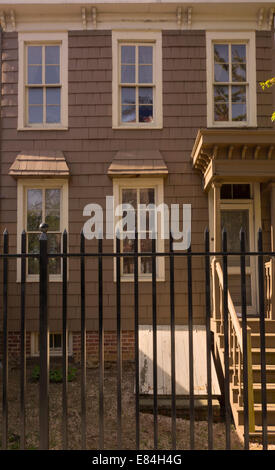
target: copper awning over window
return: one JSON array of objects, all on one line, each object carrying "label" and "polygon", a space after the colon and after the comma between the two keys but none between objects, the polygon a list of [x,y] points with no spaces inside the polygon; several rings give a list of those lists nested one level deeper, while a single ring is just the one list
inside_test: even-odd
[{"label": "copper awning over window", "polygon": [[111,164],[108,169],[108,175],[113,176],[111,177],[118,176],[141,175],[147,176],[164,175],[168,174],[168,169],[164,160],[161,154],[158,150],[142,151],[121,151],[116,154]]},{"label": "copper awning over window", "polygon": [[30,177],[35,176],[44,177],[42,176],[49,177],[51,176],[56,177],[69,177],[69,169],[65,158],[63,152],[59,151],[42,151],[40,152],[23,152],[19,153],[11,166],[9,170],[9,175],[16,177]]}]

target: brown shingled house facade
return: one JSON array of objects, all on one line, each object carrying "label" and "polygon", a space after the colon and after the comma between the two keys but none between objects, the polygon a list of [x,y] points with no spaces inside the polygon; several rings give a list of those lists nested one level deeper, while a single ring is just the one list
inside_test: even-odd
[{"label": "brown shingled house facade", "polygon": [[[192,250],[204,251],[204,229],[209,225],[212,250],[221,250],[221,228],[227,227],[230,249],[235,250],[240,228],[246,228],[248,246],[251,251],[256,250],[257,230],[263,228],[264,249],[275,251],[275,132],[270,117],[275,108],[274,88],[263,92],[258,83],[274,75],[274,35],[272,2],[199,1],[191,2],[94,2],[92,7],[86,2],[52,2],[48,5],[34,4],[26,0],[2,4],[1,30],[1,86],[0,227],[9,231],[10,252],[20,252],[20,232],[26,230],[28,252],[37,251],[40,222],[47,222],[50,248],[57,253],[61,248],[61,236],[64,229],[68,231],[69,252],[80,252],[80,231],[87,219],[82,210],[92,202],[106,210],[106,196],[114,196],[116,203],[138,201],[170,204],[192,204]],[[116,352],[116,288],[113,259],[104,259],[104,295],[105,359],[112,359]],[[68,275],[69,353],[78,361],[80,353],[80,307],[79,260],[70,258]],[[134,356],[133,264],[130,258],[124,262],[122,276],[122,345],[124,358]],[[27,352],[29,356],[38,356],[39,307],[38,266],[36,260],[29,260],[27,277]],[[98,331],[97,264],[92,259],[86,264],[87,355],[96,356],[98,352]],[[61,342],[61,262],[55,259],[50,266],[49,305],[51,354],[60,354]],[[9,343],[11,355],[20,355],[20,265],[14,260],[9,263]],[[193,259],[193,323],[199,326],[205,325],[205,288],[203,259]],[[176,325],[187,324],[188,301],[186,284],[186,267],[181,260],[175,259],[175,303]],[[157,284],[157,308],[159,325],[169,324],[169,264],[163,259],[158,263]],[[152,310],[150,262],[140,260],[140,325],[150,325]],[[258,312],[257,271],[252,258],[247,267],[248,304],[252,327]],[[240,307],[239,267],[233,263],[229,268],[229,287],[236,316]],[[222,354],[216,287],[219,292],[219,271],[213,283],[213,328],[217,353]],[[268,327],[274,335],[274,299],[270,296],[268,306]],[[270,287],[274,278],[273,258],[266,260],[266,270]],[[114,240],[103,239],[104,251],[114,251]],[[97,250],[96,240],[86,240],[86,250]],[[168,243],[158,239],[158,249],[168,249]],[[146,250],[147,238],[141,248]]]}]

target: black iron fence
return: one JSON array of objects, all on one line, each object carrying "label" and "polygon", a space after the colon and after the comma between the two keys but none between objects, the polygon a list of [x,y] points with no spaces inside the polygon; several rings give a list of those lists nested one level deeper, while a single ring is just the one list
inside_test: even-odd
[{"label": "black iron fence", "polygon": [[224,351],[222,368],[223,372],[222,384],[225,418],[226,448],[231,449],[231,434],[232,418],[230,392],[230,383],[232,376],[231,339],[229,326],[228,257],[237,255],[240,259],[241,279],[242,357],[240,386],[243,391],[243,406],[244,420],[243,424],[244,448],[249,449],[251,411],[250,394],[248,346],[247,335],[246,256],[256,256],[258,269],[258,312],[260,337],[261,381],[261,417],[262,447],[267,449],[267,401],[266,378],[264,256],[275,256],[275,253],[263,252],[261,229],[258,234],[258,250],[254,252],[246,252],[244,232],[240,236],[240,252],[227,252],[227,236],[224,230],[222,238],[222,252],[210,252],[209,231],[205,230],[205,250],[198,252],[192,251],[191,246],[186,252],[173,251],[172,235],[170,239],[169,252],[156,252],[156,241],[152,239],[152,252],[138,252],[138,235],[135,236],[134,252],[130,253],[121,252],[120,239],[116,243],[116,252],[104,252],[102,239],[98,239],[98,251],[91,253],[85,252],[85,240],[83,232],[80,237],[80,253],[69,253],[67,247],[67,231],[63,232],[62,253],[48,254],[46,230],[42,227],[39,254],[27,253],[25,231],[21,237],[21,253],[13,254],[9,253],[8,231],[4,232],[3,252],[0,256],[3,266],[2,321],[2,448],[8,448],[9,413],[8,404],[8,386],[9,382],[8,363],[8,326],[9,304],[8,277],[10,259],[21,259],[21,276],[20,287],[21,291],[20,362],[20,421],[17,426],[20,431],[20,448],[24,450],[26,439],[26,266],[28,257],[39,259],[39,294],[40,298],[39,319],[40,380],[39,385],[39,429],[40,449],[49,449],[49,341],[48,288],[49,284],[48,263],[50,258],[62,258],[62,365],[63,377],[62,400],[62,428],[63,450],[68,448],[68,298],[67,267],[68,259],[73,257],[79,260],[81,300],[81,425],[82,449],[86,449],[87,421],[86,416],[86,309],[85,301],[86,295],[85,264],[87,258],[92,257],[97,260],[98,286],[99,400],[94,406],[98,406],[99,449],[104,449],[104,309],[103,305],[104,287],[103,279],[104,267],[104,257],[116,259],[116,299],[117,373],[117,448],[122,449],[122,353],[121,294],[121,261],[124,256],[134,257],[134,288],[135,390],[135,423],[136,449],[140,449],[140,397],[138,392],[140,388],[139,359],[139,280],[138,257],[150,257],[152,264],[152,298],[153,384],[154,448],[158,449],[158,417],[159,411],[157,349],[158,320],[157,303],[157,257],[165,257],[169,263],[170,303],[171,370],[171,426],[172,448],[177,449],[177,410],[176,387],[175,336],[175,258],[187,259],[189,364],[189,397],[190,450],[195,447],[195,411],[193,333],[193,295],[192,262],[195,257],[199,256],[204,258],[207,390],[208,449],[213,449],[213,408],[211,359],[212,349],[212,338],[211,325],[213,310],[213,271],[211,274],[211,261],[214,257],[222,267],[222,278],[223,292],[221,306]]}]

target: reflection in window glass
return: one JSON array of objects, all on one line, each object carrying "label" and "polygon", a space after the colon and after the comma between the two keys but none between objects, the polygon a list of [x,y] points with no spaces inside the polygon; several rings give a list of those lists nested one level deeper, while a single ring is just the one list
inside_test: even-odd
[{"label": "reflection in window glass", "polygon": [[[61,122],[61,96],[60,73],[60,45],[43,45],[41,46],[27,46],[27,53],[28,62],[27,66],[28,74],[26,91],[28,104],[28,124],[57,124]],[[55,88],[50,85],[57,85]],[[36,85],[42,85],[39,87]]]},{"label": "reflection in window glass", "polygon": [[[150,204],[155,204],[155,188],[139,188],[135,189],[131,188],[126,188],[122,189],[121,202],[131,204],[136,211],[138,210],[136,221],[138,225],[139,240],[138,241],[138,250],[141,252],[152,252],[152,232],[155,232],[156,228],[156,217],[154,208],[147,207]],[[152,261],[150,257],[143,256],[138,259],[139,273],[144,275],[152,273]],[[127,226],[125,232],[128,236],[121,243],[123,253],[134,253],[134,239],[132,238],[133,232],[127,232]],[[125,256],[122,260],[122,273],[126,275],[134,273],[134,256]],[[141,206],[143,203],[144,207]]]},{"label": "reflection in window glass", "polygon": [[[38,226],[44,221],[48,224],[48,230],[47,234],[48,240],[48,253],[60,253],[61,249],[61,190],[58,188],[52,188],[38,189],[27,189],[26,228],[27,226],[27,241],[28,253],[39,253],[39,238],[41,233]],[[61,258],[49,258],[49,274],[61,274]],[[28,264],[28,274],[39,274],[39,262],[38,258],[28,258],[27,262]]]},{"label": "reflection in window glass", "polygon": [[225,122],[232,121],[247,121],[247,92],[246,51],[246,44],[214,44],[214,85],[213,89],[214,93],[214,121],[217,122],[221,121]]},{"label": "reflection in window glass", "polygon": [[153,122],[154,109],[153,96],[154,86],[143,86],[147,84],[153,85],[153,46],[149,45],[121,45],[120,83],[129,85],[127,86],[121,86],[121,122],[128,123],[149,123]]}]

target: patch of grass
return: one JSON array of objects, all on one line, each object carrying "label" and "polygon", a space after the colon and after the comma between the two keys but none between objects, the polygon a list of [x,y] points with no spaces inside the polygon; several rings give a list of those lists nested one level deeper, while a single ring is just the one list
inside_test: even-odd
[{"label": "patch of grass", "polygon": [[[49,374],[49,379],[51,383],[59,383],[63,382],[63,374],[62,369],[50,369]],[[35,365],[31,373],[31,381],[34,382],[38,382],[40,378],[40,365]],[[75,368],[69,368],[68,371],[68,382],[70,382],[76,379],[76,375],[77,369]]]}]

